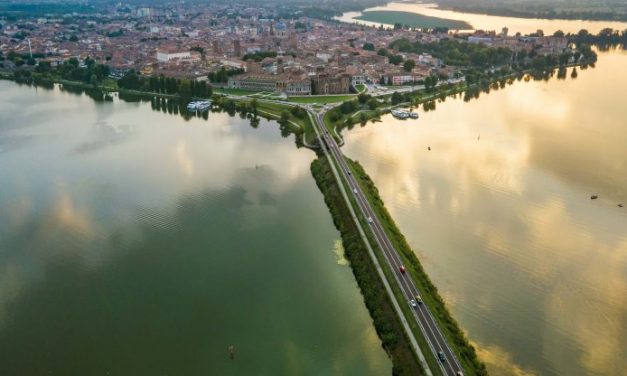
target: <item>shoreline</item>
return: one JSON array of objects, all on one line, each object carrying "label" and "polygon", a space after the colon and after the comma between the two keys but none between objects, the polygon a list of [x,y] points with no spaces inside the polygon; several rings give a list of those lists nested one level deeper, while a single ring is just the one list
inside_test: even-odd
[{"label": "shoreline", "polygon": [[402,326],[401,319],[396,313],[382,281],[377,274],[374,263],[370,258],[364,242],[359,235],[358,230],[350,214],[349,209],[341,195],[340,190],[331,170],[330,162],[326,156],[319,154],[317,158],[312,161],[310,171],[323,197],[331,216],[335,227],[340,233],[345,254],[358,285],[366,307],[373,321],[374,327],[382,346],[393,363],[392,374],[400,376],[425,375],[420,363]]},{"label": "shoreline", "polygon": [[[532,17],[520,17],[509,15],[488,14],[484,12],[472,12],[460,9],[452,9],[438,6],[432,3],[396,1],[391,1],[384,5],[366,8],[359,11],[345,12],[333,18],[335,21],[350,24],[356,24],[371,27],[392,27],[394,25],[356,19],[365,12],[374,11],[398,11],[407,12],[419,15],[466,22],[472,25],[473,29],[459,31],[466,32],[471,32],[475,30],[500,31],[503,26],[507,26],[512,34],[520,31],[522,35],[534,32],[538,29],[543,29],[546,34],[551,34],[558,29],[566,33],[576,33],[583,28],[595,34],[605,28],[611,28],[617,30],[627,29],[627,20],[595,19],[590,18],[584,19],[544,18],[539,15]],[[528,26],[532,20],[534,27]]]}]

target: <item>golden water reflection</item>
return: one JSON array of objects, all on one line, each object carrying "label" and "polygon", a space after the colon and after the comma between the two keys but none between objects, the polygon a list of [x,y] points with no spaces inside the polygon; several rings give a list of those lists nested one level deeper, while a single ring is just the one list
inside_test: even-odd
[{"label": "golden water reflection", "polygon": [[[403,2],[393,2],[382,6],[366,9],[366,11],[382,10],[387,11],[401,11],[421,14],[427,16],[468,22],[475,29],[500,31],[504,27],[508,27],[510,35],[517,33],[529,34],[541,29],[548,35],[558,30],[575,33],[582,29],[596,34],[602,29],[607,27],[619,30],[627,29],[627,22],[609,21],[560,20],[542,19],[531,19],[475,14],[446,10],[436,9],[434,4]],[[361,24],[379,27],[380,23],[354,19],[362,12],[348,12],[337,18],[342,21],[350,23],[357,22]]]},{"label": "golden water reflection", "polygon": [[[372,177],[391,212],[471,339],[479,344],[479,352],[495,374],[566,374],[621,375],[627,367],[627,210],[617,207],[619,203],[627,204],[627,110],[620,92],[627,83],[627,76],[619,73],[627,64],[627,52],[601,53],[597,67],[580,73],[578,79],[519,82],[466,103],[459,99],[448,99],[431,112],[422,112],[419,121],[400,121],[388,116],[381,122],[347,132],[346,154],[361,162]],[[591,194],[599,194],[599,200],[590,200]]]}]

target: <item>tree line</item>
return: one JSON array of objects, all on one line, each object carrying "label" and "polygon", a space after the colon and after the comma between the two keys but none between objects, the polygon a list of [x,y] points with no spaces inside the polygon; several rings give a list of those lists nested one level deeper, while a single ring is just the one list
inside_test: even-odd
[{"label": "tree line", "polygon": [[242,68],[232,69],[227,70],[225,67],[221,67],[218,71],[210,72],[208,75],[208,79],[213,83],[227,83],[229,78],[229,77],[240,74],[244,73],[246,71]]},{"label": "tree line", "polygon": [[420,54],[426,53],[442,60],[444,64],[455,66],[471,66],[481,68],[486,68],[492,66],[505,64],[509,62],[512,55],[512,51],[506,48],[501,47],[495,48],[479,44],[475,44],[464,41],[459,41],[452,39],[446,39],[436,42],[424,43],[420,41],[411,41],[405,38],[401,38],[394,41],[390,44],[390,48],[400,51],[400,52]]},{"label": "tree line", "polygon": [[[35,82],[52,82],[59,79],[80,82],[96,86],[109,76],[110,72],[110,68],[105,64],[100,64],[90,58],[86,58],[82,65],[77,58],[71,58],[53,67],[49,61],[39,61],[32,71],[28,70],[16,70],[14,73],[14,78],[18,79],[22,82],[31,80]],[[9,58],[15,59],[16,57],[9,53]]]},{"label": "tree line", "polygon": [[162,75],[146,77],[140,75],[132,69],[124,74],[117,82],[119,88],[130,90],[144,91],[162,94],[173,95],[177,95],[186,100],[195,97],[207,98],[211,96],[213,92],[211,85],[204,81],[200,81],[185,79],[180,79],[172,77],[166,77]]}]

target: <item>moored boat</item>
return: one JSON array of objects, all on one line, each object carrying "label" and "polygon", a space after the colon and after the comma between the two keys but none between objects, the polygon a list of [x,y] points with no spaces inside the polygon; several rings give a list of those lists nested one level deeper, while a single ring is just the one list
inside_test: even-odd
[{"label": "moored boat", "polygon": [[393,109],[395,110],[391,110],[391,114],[395,117],[399,119],[406,119],[410,116],[408,112],[401,110]]},{"label": "moored boat", "polygon": [[194,112],[199,111],[203,112],[207,110],[211,107],[211,102],[209,101],[191,101],[187,106],[187,110],[191,112]]}]

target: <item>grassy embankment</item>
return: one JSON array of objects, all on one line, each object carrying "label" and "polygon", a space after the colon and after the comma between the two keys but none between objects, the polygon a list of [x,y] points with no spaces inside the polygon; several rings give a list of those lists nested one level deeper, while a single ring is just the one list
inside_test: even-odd
[{"label": "grassy embankment", "polygon": [[393,375],[420,375],[424,374],[413,351],[410,343],[404,332],[403,328],[390,300],[371,260],[338,186],[329,164],[329,160],[324,156],[320,156],[311,163],[311,172],[324,196],[325,201],[331,213],[335,226],[340,232],[346,256],[349,261],[356,279],[360,287],[367,308],[373,320],[375,328],[382,342],[383,347],[393,362]]},{"label": "grassy embankment", "polygon": [[[445,303],[439,294],[437,289],[424,270],[421,264],[385,207],[376,187],[373,182],[358,162],[347,159],[349,166],[372,206],[394,246],[398,251],[407,269],[421,292],[423,299],[430,309],[452,348],[456,353],[465,370],[467,375],[488,375],[484,364],[478,358],[474,348],[469,342],[457,323],[447,309]],[[428,350],[422,350],[430,357]]]},{"label": "grassy embankment", "polygon": [[430,102],[450,96],[465,92],[469,87],[464,83],[442,86],[431,92],[424,90],[420,90],[410,93],[404,94],[403,101],[399,103],[392,104],[390,100],[391,95],[379,97],[383,102],[374,110],[368,109],[364,106],[356,111],[346,114],[341,112],[340,107],[336,107],[325,113],[324,120],[325,126],[331,131],[335,128],[338,133],[345,128],[351,129],[354,125],[360,123],[364,125],[369,121],[376,121],[380,120],[380,116],[389,112],[392,108],[399,107],[412,107],[416,110],[421,104],[427,106]]},{"label": "grassy embankment", "polygon": [[468,30],[473,28],[468,22],[428,16],[418,14],[409,12],[397,11],[368,11],[357,17],[355,19],[392,25],[399,23],[404,26],[432,29],[436,27],[445,27],[454,30]]},{"label": "grassy embankment", "polygon": [[231,95],[244,96],[251,95],[259,93],[259,91],[241,89],[227,88],[217,87],[213,87],[213,92],[217,94],[227,94]]},{"label": "grassy embankment", "polygon": [[[436,109],[436,103],[445,101],[449,97],[459,94],[464,94],[471,98],[477,98],[481,92],[487,93],[491,90],[502,89],[506,85],[511,85],[517,80],[528,80],[533,71],[531,68],[523,71],[513,72],[503,75],[498,75],[491,77],[489,81],[482,83],[468,84],[464,82],[442,85],[430,90],[422,89],[407,93],[401,94],[401,102],[393,104],[391,101],[391,94],[379,97],[383,102],[374,110],[368,109],[368,106],[362,106],[356,111],[348,113],[342,113],[340,107],[336,107],[326,113],[324,117],[325,124],[329,130],[336,128],[338,133],[345,128],[351,129],[355,124],[365,125],[369,121],[376,121],[380,120],[380,116],[389,112],[392,108],[399,107],[410,107],[414,109],[419,109],[422,104],[424,111],[431,111]],[[577,64],[568,64],[562,68],[578,67],[586,63],[579,63]],[[551,69],[560,69],[557,66]]]},{"label": "grassy embankment", "polygon": [[267,117],[278,121],[281,117],[281,114],[285,111],[290,112],[290,116],[289,120],[290,124],[298,126],[299,130],[295,132],[296,136],[304,138],[305,143],[310,144],[316,139],[316,135],[310,120],[309,116],[300,117],[294,116],[290,111],[292,107],[282,104],[274,102],[257,101],[257,107],[262,115],[267,115]]},{"label": "grassy embankment", "polygon": [[289,97],[288,100],[289,102],[306,104],[312,104],[316,103],[318,104],[335,103],[353,99],[357,96],[354,95],[315,95],[311,96]]}]

